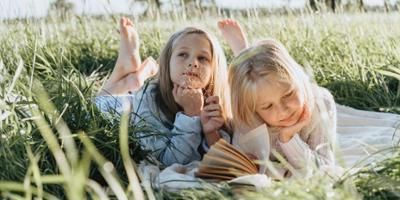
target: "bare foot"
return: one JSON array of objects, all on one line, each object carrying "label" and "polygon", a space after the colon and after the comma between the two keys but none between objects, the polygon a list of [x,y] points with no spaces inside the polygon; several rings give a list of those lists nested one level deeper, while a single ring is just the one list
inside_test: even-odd
[{"label": "bare foot", "polygon": [[159,68],[158,64],[156,62],[152,57],[148,57],[142,64],[138,72],[137,71],[138,76],[137,78],[139,82],[140,87],[143,85],[144,81],[158,73]]},{"label": "bare foot", "polygon": [[137,72],[130,73],[124,77],[115,84],[113,85],[113,89],[110,90],[115,94],[124,94],[134,92],[138,90],[144,85],[144,81],[153,76],[158,72],[158,66],[155,60],[151,57],[150,57],[145,60],[140,68]]},{"label": "bare foot", "polygon": [[239,23],[232,19],[223,19],[225,20],[220,20],[218,23],[218,27],[222,34],[224,38],[227,42],[228,44],[231,48],[234,54],[234,56],[236,56],[244,49],[248,47],[248,44],[247,39]]},{"label": "bare foot", "polygon": [[137,91],[138,90],[143,86],[145,80],[153,76],[157,73],[159,68],[158,65],[155,60],[151,57],[149,57],[144,61],[140,67],[139,71],[126,74],[125,76],[120,78],[120,79],[113,83],[107,82],[107,83],[102,89],[99,93],[98,95],[118,95],[125,94]]},{"label": "bare foot", "polygon": [[116,64],[112,73],[109,80],[112,83],[120,79],[130,73],[133,73],[138,71],[141,65],[141,61],[139,53],[139,39],[138,34],[136,30],[132,21],[126,18],[121,18],[120,23],[120,36],[121,40],[120,42],[119,53]]},{"label": "bare foot", "polygon": [[129,93],[137,90],[140,89],[141,85],[139,80],[138,79],[138,74],[136,71],[135,73],[131,73],[121,78],[116,82],[111,84],[106,84],[99,93],[98,95],[100,96],[105,95],[121,95]]}]

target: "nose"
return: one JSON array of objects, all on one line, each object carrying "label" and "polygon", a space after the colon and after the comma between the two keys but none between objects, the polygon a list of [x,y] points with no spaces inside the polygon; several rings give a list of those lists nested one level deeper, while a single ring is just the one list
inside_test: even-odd
[{"label": "nose", "polygon": [[191,65],[193,64],[189,64],[189,68],[190,67],[198,68],[198,65],[197,64]]},{"label": "nose", "polygon": [[191,67],[196,68],[200,67],[199,66],[199,64],[196,58],[192,57],[194,58],[191,58],[188,66],[191,68]]},{"label": "nose", "polygon": [[290,112],[288,111],[290,111],[289,107],[285,104],[281,104],[279,107],[278,113],[280,114],[278,115],[280,120],[287,119],[285,118],[289,117]]}]

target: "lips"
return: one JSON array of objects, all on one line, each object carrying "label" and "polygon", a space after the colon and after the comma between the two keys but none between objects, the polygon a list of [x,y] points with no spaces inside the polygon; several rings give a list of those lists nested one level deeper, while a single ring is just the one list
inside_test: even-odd
[{"label": "lips", "polygon": [[191,72],[186,72],[184,73],[183,74],[183,75],[188,76],[197,77],[198,79],[199,75],[197,73]]}]

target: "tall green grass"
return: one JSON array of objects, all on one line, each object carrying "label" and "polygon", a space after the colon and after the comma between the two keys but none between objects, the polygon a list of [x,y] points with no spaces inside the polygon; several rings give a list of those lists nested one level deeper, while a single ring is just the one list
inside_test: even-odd
[{"label": "tall green grass", "polygon": [[[115,196],[119,199],[149,197],[180,199],[263,198],[268,199],[346,199],[369,198],[394,199],[400,196],[399,153],[387,160],[380,162],[338,182],[326,177],[317,176],[307,180],[287,182],[278,182],[266,190],[255,192],[250,188],[225,185],[211,185],[202,190],[185,190],[173,193],[160,190],[153,191],[139,187],[140,174],[134,174],[135,165],[148,157],[148,153],[140,148],[134,132],[148,130],[145,124],[128,125],[126,116],[121,118],[114,114],[107,115],[99,111],[93,103],[93,98],[111,71],[116,60],[119,41],[118,26],[118,16],[102,17],[73,17],[63,20],[57,18],[17,21],[5,21],[0,23],[0,129],[0,192],[3,198],[15,199],[36,197],[48,199],[57,198],[80,199],[84,198],[105,199]],[[313,70],[315,80],[333,93],[337,102],[362,109],[400,113],[400,27],[394,25],[400,23],[400,15],[396,13],[386,14],[356,14],[274,15],[262,16],[252,12],[247,16],[232,14],[243,26],[252,42],[269,36],[281,40],[300,64]],[[171,15],[165,18],[134,18],[142,43],[140,51],[142,58],[150,56],[157,58],[161,48],[172,33],[182,27],[195,24],[206,27],[223,41],[216,29],[216,17]],[[228,61],[232,60],[232,53],[224,43]],[[105,185],[109,186],[111,193],[104,190]]]}]

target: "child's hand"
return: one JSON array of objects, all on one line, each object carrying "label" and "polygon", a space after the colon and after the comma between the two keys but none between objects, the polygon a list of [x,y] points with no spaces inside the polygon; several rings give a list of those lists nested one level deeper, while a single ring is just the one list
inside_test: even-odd
[{"label": "child's hand", "polygon": [[203,132],[207,137],[207,135],[216,131],[220,129],[224,124],[224,120],[222,116],[222,109],[220,104],[219,103],[219,97],[217,96],[211,96],[206,99],[206,104],[207,104],[203,109],[201,113],[201,120],[203,131]]},{"label": "child's hand", "polygon": [[291,126],[287,127],[281,127],[279,131],[279,140],[284,143],[288,142],[294,135],[296,133],[297,133],[311,121],[311,113],[306,103],[303,108],[303,111],[297,123]]},{"label": "child's hand", "polygon": [[199,116],[203,107],[204,97],[201,89],[184,88],[176,84],[174,84],[173,92],[174,100],[184,109],[184,113],[189,116]]}]

